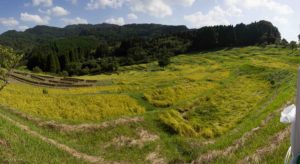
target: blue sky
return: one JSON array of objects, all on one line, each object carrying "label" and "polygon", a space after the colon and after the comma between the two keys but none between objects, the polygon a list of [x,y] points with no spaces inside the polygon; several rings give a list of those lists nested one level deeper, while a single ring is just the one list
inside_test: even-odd
[{"label": "blue sky", "polygon": [[270,21],[278,27],[283,37],[289,40],[297,40],[297,36],[300,32],[300,11],[300,0],[0,0],[0,33],[13,29],[21,31],[36,25],[47,25],[61,27],[70,24],[84,24],[88,23],[95,24],[104,22],[109,23],[122,25],[132,23],[157,23],[175,25],[185,25],[191,28],[196,28],[204,26],[223,24],[225,25],[232,24],[234,25],[241,22],[248,23],[264,19]]}]

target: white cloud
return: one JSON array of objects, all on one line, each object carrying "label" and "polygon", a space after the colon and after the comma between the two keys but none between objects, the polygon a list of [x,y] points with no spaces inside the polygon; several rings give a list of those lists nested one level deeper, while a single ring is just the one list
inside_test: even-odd
[{"label": "white cloud", "polygon": [[0,25],[12,27],[19,25],[19,23],[15,18],[11,17],[7,18],[0,18]]},{"label": "white cloud", "polygon": [[42,6],[49,7],[53,5],[53,0],[32,0],[32,4],[35,6],[44,5]]},{"label": "white cloud", "polygon": [[40,8],[39,7],[38,12],[39,12],[43,14],[51,14],[47,11],[49,10],[43,10]]},{"label": "white cloud", "polygon": [[220,6],[216,6],[206,14],[204,14],[200,11],[193,14],[187,15],[184,16],[184,19],[192,24],[193,27],[212,26],[215,25],[228,25],[229,23],[229,19],[228,21],[227,16],[232,16],[231,13],[233,11],[227,10],[223,10]]},{"label": "white cloud", "polygon": [[177,5],[180,6],[190,6],[194,4],[196,0],[89,0],[89,1],[86,6],[87,9],[93,10],[98,9],[110,7],[108,8],[119,8],[125,5],[127,5],[132,12],[138,12],[147,14],[156,17],[164,17],[172,15],[173,13],[172,7]]},{"label": "white cloud", "polygon": [[161,17],[161,18],[172,15],[173,12],[171,6],[166,3],[162,0],[131,0],[131,5],[130,9],[135,12],[139,12],[143,13],[148,14],[155,17]]},{"label": "white cloud", "polygon": [[196,0],[173,0],[173,2],[177,3],[177,4],[185,6],[189,6],[193,5]]},{"label": "white cloud", "polygon": [[69,14],[69,11],[68,11],[62,7],[58,6],[56,6],[52,8],[47,10],[47,12],[49,15],[60,16],[65,16]]},{"label": "white cloud", "polygon": [[66,25],[79,24],[88,24],[88,21],[85,19],[79,17],[75,17],[77,18],[71,19],[65,18],[61,19]]},{"label": "white cloud", "polygon": [[227,6],[226,8],[226,12],[227,16],[233,16],[238,17],[242,16],[243,13],[241,9],[236,6]]},{"label": "white cloud", "polygon": [[126,0],[90,0],[87,5],[86,8],[92,10],[96,9],[109,7],[112,8],[117,8],[122,7],[125,1]]},{"label": "white cloud", "polygon": [[288,23],[288,19],[284,17],[276,16],[275,17],[274,16],[272,20],[276,23],[280,24],[285,25]]},{"label": "white cloud", "polygon": [[24,31],[28,29],[30,27],[26,26],[18,26],[18,28],[20,31]]},{"label": "white cloud", "polygon": [[129,13],[127,16],[127,18],[131,20],[135,20],[139,18],[138,17],[137,15],[133,13]]},{"label": "white cloud", "polygon": [[270,11],[272,11],[278,14],[284,15],[288,15],[294,13],[294,11],[289,5],[282,3],[280,3],[274,0],[225,0],[226,4],[231,5],[245,7],[243,8],[250,9],[257,8],[266,9]]},{"label": "white cloud", "polygon": [[21,13],[20,16],[20,18],[22,21],[36,23],[34,24],[41,25],[47,25],[49,22],[51,18],[47,16],[43,17],[39,16],[40,15],[36,15],[28,14],[26,11],[25,13]]},{"label": "white cloud", "polygon": [[118,18],[112,18],[105,20],[105,23],[113,24],[120,25],[124,25],[125,23],[125,22],[124,18],[120,17]]}]

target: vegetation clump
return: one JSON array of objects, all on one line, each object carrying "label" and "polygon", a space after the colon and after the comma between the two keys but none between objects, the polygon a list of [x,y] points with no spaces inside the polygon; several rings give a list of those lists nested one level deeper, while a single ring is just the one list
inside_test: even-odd
[{"label": "vegetation clump", "polygon": [[189,125],[187,121],[182,118],[181,114],[178,112],[174,110],[170,110],[170,111],[165,112],[160,115],[160,120],[172,131],[182,136],[186,136],[193,137],[197,136],[197,134],[191,125]]},{"label": "vegetation clump", "polygon": [[33,68],[32,71],[32,72],[37,73],[41,73],[43,71],[37,66]]},{"label": "vegetation clump", "polygon": [[8,80],[9,74],[18,64],[22,58],[23,57],[22,54],[19,54],[16,52],[11,48],[5,47],[1,45],[0,46],[0,91],[4,89],[9,82]]},{"label": "vegetation clump", "polygon": [[48,90],[47,89],[43,89],[43,94],[48,94]]}]

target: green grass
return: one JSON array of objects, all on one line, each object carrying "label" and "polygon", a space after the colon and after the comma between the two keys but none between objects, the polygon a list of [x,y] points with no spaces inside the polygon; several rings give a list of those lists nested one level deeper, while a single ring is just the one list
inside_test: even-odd
[{"label": "green grass", "polygon": [[32,163],[39,164],[48,161],[47,163],[87,163],[85,162],[73,157],[65,152],[60,150],[57,148],[44,142],[37,138],[31,136],[26,133],[6,120],[0,119],[0,139],[1,143],[0,146],[0,163]]},{"label": "green grass", "polygon": [[[289,49],[273,48],[245,47],[206,52],[194,54],[181,55],[172,58],[172,64],[163,69],[159,68],[155,62],[153,63],[122,67],[118,74],[78,77],[86,79],[93,79],[101,81],[113,81],[108,85],[88,88],[64,90],[60,89],[47,89],[49,94],[43,95],[42,88],[19,84],[11,84],[1,95],[0,101],[2,105],[6,105],[43,120],[54,120],[60,123],[99,123],[106,120],[112,120],[123,116],[132,117],[137,116],[143,118],[144,122],[125,124],[87,132],[65,132],[49,128],[43,128],[4,109],[0,112],[26,125],[45,136],[47,136],[89,155],[100,156],[110,161],[134,163],[144,163],[148,153],[156,152],[164,158],[166,162],[175,163],[191,162],[207,152],[214,150],[223,150],[230,146],[247,132],[256,127],[261,126],[261,122],[269,116],[273,115],[267,124],[254,133],[252,137],[245,141],[244,145],[230,155],[213,159],[212,163],[233,163],[253,154],[258,149],[270,144],[268,139],[287,127],[279,122],[279,109],[294,99],[296,84],[296,71],[299,64],[299,56],[290,53]],[[18,151],[7,157],[25,159],[30,162],[50,161],[47,157],[54,154],[54,161],[62,159],[65,163],[82,162],[76,160],[44,143],[27,135],[28,138],[35,141],[27,141],[34,147],[48,150],[35,160],[31,153],[42,154],[33,150],[28,154]],[[111,144],[120,136],[134,140],[140,139],[139,132],[142,128],[151,134],[159,136],[158,140],[143,142],[142,146],[132,145],[128,142],[123,146],[118,146]],[[262,161],[267,162],[283,161],[289,140],[285,139],[275,151],[265,155]],[[9,135],[2,137],[8,140],[18,136],[27,137],[19,131],[16,136]],[[3,123],[4,128],[0,130],[4,132],[8,130],[11,125]],[[23,144],[16,142],[15,148],[20,150]],[[142,112],[131,110],[132,108],[143,109]],[[97,102],[108,102],[106,106]],[[213,141],[213,144],[206,144],[207,141]],[[36,102],[30,106],[31,99]],[[8,147],[3,153],[10,152]],[[56,102],[59,97],[60,103]]]}]

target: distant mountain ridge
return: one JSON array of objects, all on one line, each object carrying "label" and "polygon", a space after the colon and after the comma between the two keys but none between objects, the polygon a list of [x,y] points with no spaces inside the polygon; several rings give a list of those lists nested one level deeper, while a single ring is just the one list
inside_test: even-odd
[{"label": "distant mountain ridge", "polygon": [[63,28],[47,26],[38,26],[28,29],[24,32],[20,32],[13,30],[8,31],[0,35],[0,44],[22,50],[32,48],[34,44],[38,44],[47,41],[62,38],[89,36],[95,37],[99,41],[103,40],[106,41],[118,41],[130,38],[136,38],[134,37],[145,38],[149,38],[176,33],[187,31],[188,29],[186,26],[182,25],[177,26],[156,24],[130,24],[121,26],[110,24],[105,23],[101,24],[94,24],[96,25],[89,24],[69,25]]}]

